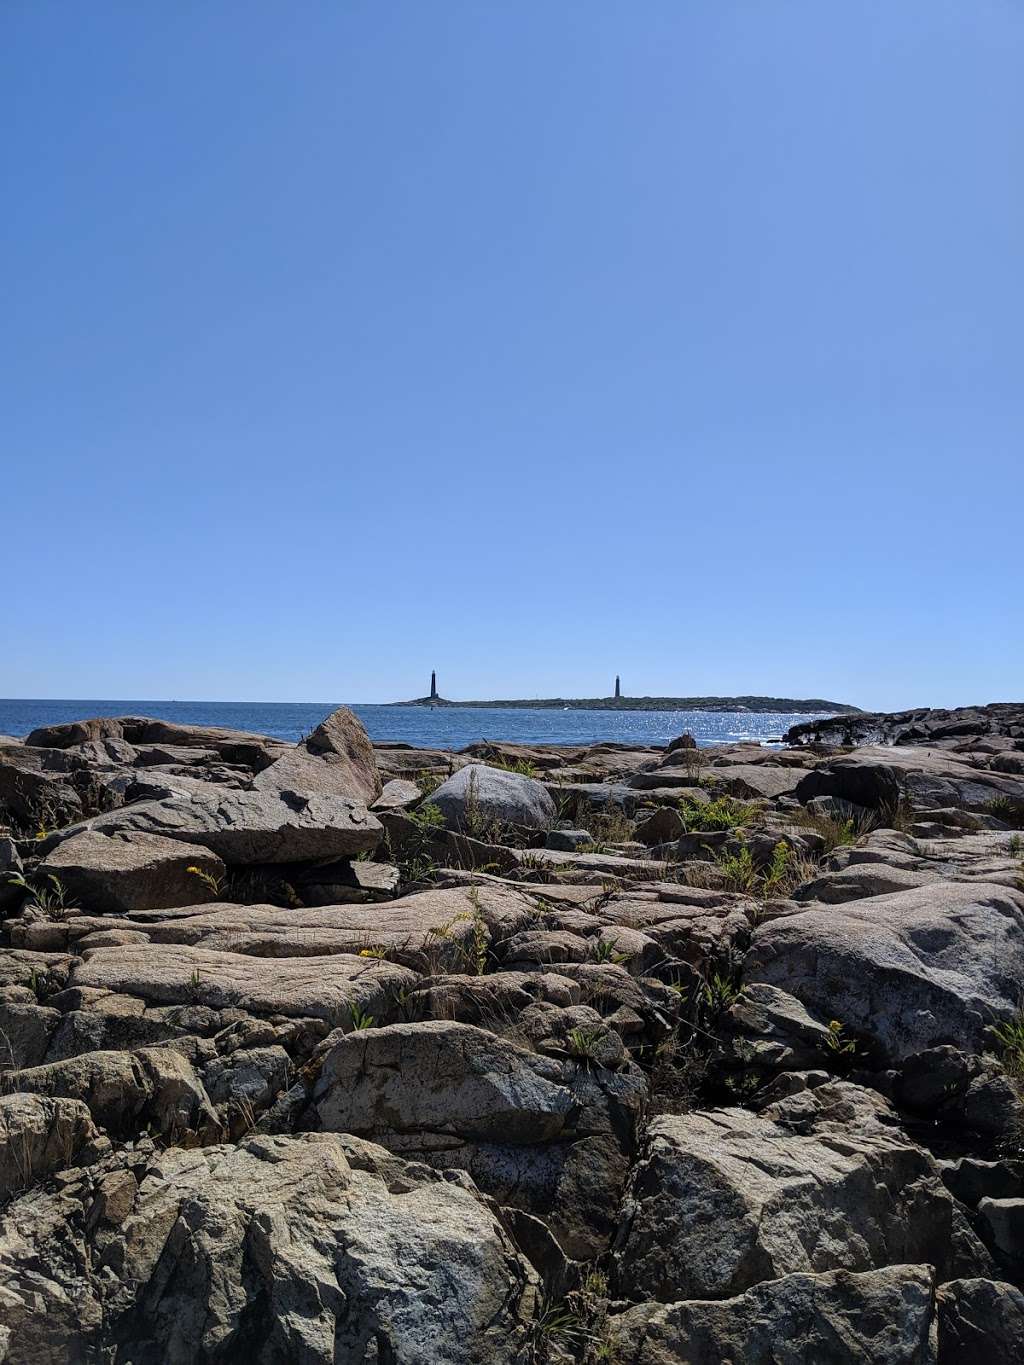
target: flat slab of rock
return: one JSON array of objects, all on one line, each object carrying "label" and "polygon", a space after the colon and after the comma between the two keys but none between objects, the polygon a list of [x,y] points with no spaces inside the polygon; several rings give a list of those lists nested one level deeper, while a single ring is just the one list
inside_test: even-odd
[{"label": "flat slab of rock", "polygon": [[454,1140],[533,1143],[553,1140],[575,1126],[577,1108],[565,1066],[473,1026],[442,1021],[396,1025],[348,1035],[327,1056],[313,1098],[325,1129],[352,1133],[391,1145],[425,1148],[452,1146]]},{"label": "flat slab of rock", "polygon": [[798,998],[818,1019],[838,1019],[850,1033],[869,1039],[889,1064],[934,1045],[951,1043],[971,1053],[982,1050],[986,1026],[1014,1015],[1019,1003],[1020,984],[1024,977],[1024,895],[1003,885],[974,882],[934,882],[922,887],[791,915],[763,924],[755,932],[745,967],[745,981],[771,984]]},{"label": "flat slab of rock", "polygon": [[216,885],[226,872],[225,863],[207,848],[158,835],[132,831],[113,837],[88,829],[59,844],[41,863],[40,873],[57,877],[67,893],[84,905],[99,910],[123,911],[145,908],[162,908],[215,899]]},{"label": "flat slab of rock", "polygon": [[97,934],[121,933],[155,944],[200,946],[212,951],[278,959],[344,954],[379,954],[422,970],[455,969],[475,961],[475,954],[531,923],[531,903],[515,892],[485,887],[474,891],[458,889],[427,891],[393,901],[363,906],[347,905],[292,909],[269,905],[210,904],[180,907],[169,917],[157,911],[121,917],[72,915],[57,925],[47,921],[10,922],[9,932],[16,947],[38,949],[74,944],[78,952],[94,947]]},{"label": "flat slab of rock", "polygon": [[342,954],[323,956],[267,959],[180,945],[133,944],[93,949],[71,973],[70,984],[75,987],[108,990],[156,1004],[201,1004],[217,1010],[232,1008],[258,1015],[319,1018],[332,1026],[349,1027],[353,1008],[381,1019],[400,989],[413,986],[417,977],[407,969],[392,963]]},{"label": "flat slab of rock", "polygon": [[[129,806],[87,822],[90,830],[103,834],[140,832],[205,846],[230,865],[300,861],[348,857],[374,849],[383,837],[382,827],[363,805],[341,796],[280,792],[220,790],[207,791]],[[59,833],[51,842],[60,841],[77,832],[78,826]]]}]

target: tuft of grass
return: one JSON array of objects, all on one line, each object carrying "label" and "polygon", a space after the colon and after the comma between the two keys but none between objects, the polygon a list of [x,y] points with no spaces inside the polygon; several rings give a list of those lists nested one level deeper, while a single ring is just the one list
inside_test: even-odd
[{"label": "tuft of grass", "polygon": [[1024,1079],[1024,1009],[1020,1009],[1012,1019],[992,1026],[992,1031],[997,1043],[1000,1059],[1008,1073],[1019,1079]]},{"label": "tuft of grass", "polygon": [[586,1029],[578,1027],[570,1030],[566,1036],[567,1049],[570,1055],[589,1064],[597,1064],[600,1043],[606,1035],[602,1029]]},{"label": "tuft of grass", "polygon": [[840,813],[833,815],[822,814],[805,808],[787,814],[787,818],[794,824],[818,834],[824,841],[822,856],[826,855],[838,847],[853,845],[862,836],[875,827],[878,819],[870,812],[857,812],[839,806]]},{"label": "tuft of grass", "polygon": [[216,877],[195,865],[188,865],[186,869],[186,873],[193,876],[211,891],[219,900],[222,896],[224,885],[223,879]]},{"label": "tuft of grass", "polygon": [[599,937],[589,945],[587,955],[589,961],[597,963],[609,963],[617,965],[621,965],[629,961],[632,955],[628,953],[622,953],[617,951],[613,942]]},{"label": "tuft of grass", "polygon": [[749,824],[756,813],[756,807],[723,794],[709,801],[697,801],[685,796],[679,800],[679,811],[688,833],[725,831]]},{"label": "tuft of grass", "polygon": [[58,877],[51,873],[46,875],[44,880],[48,885],[40,885],[29,882],[21,873],[13,873],[6,876],[8,884],[17,886],[27,891],[28,896],[21,909],[36,909],[47,919],[59,921],[65,919],[71,910],[77,908],[77,900],[68,896],[66,889]]},{"label": "tuft of grass", "polygon": [[349,1014],[351,1027],[350,1031],[362,1031],[374,1027],[375,1021],[374,1017],[361,1009],[358,1005],[352,1004],[349,1008]]},{"label": "tuft of grass", "polygon": [[1024,829],[1024,801],[1012,798],[1001,794],[988,803],[987,809],[988,813],[1017,829]]},{"label": "tuft of grass", "polygon": [[714,1020],[726,1012],[739,996],[742,987],[733,975],[716,970],[702,980],[698,993],[698,1001],[706,1017]]},{"label": "tuft of grass", "polygon": [[502,757],[485,760],[488,766],[531,778],[536,778],[538,774],[536,767],[528,760]]}]

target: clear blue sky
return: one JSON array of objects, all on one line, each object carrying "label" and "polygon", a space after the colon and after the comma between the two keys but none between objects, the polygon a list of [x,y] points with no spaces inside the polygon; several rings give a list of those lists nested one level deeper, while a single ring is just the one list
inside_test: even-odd
[{"label": "clear blue sky", "polygon": [[624,692],[818,694],[867,706],[968,703],[1024,695],[1021,571],[1024,269],[1024,7],[1016,0],[405,0],[177,0],[173,2],[4,0],[0,14],[3,582],[0,696],[384,700],[423,693],[434,665],[446,696],[595,694],[622,672]]}]

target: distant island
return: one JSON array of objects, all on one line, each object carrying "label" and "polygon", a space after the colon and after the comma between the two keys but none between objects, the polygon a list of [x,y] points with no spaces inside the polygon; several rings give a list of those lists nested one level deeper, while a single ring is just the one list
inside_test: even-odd
[{"label": "distant island", "polygon": [[768,713],[779,712],[804,714],[823,713],[834,715],[860,714],[860,708],[823,699],[799,699],[758,696],[718,697],[634,697],[616,696],[590,699],[566,698],[454,701],[435,694],[401,702],[388,703],[394,706],[485,708],[651,711],[689,711],[752,713]]}]

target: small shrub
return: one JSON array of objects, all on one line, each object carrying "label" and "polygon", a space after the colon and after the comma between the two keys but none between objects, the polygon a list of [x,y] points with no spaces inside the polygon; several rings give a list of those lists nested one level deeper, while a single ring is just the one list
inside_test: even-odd
[{"label": "small shrub", "polygon": [[716,1019],[727,1011],[739,996],[741,987],[731,975],[716,970],[704,979],[699,990],[699,1000],[703,1010],[709,1018]]},{"label": "small shrub", "polygon": [[729,830],[750,823],[756,813],[756,806],[740,802],[731,797],[724,795],[709,801],[696,801],[684,796],[679,803],[679,810],[687,832],[712,832]]},{"label": "small shrub", "polygon": [[834,1058],[852,1057],[856,1051],[856,1042],[845,1035],[845,1027],[841,1021],[833,1019],[829,1022],[827,1035],[823,1041],[825,1049]]},{"label": "small shrub", "polygon": [[410,818],[425,830],[432,830],[442,828],[446,822],[441,808],[435,804],[426,801],[416,809],[408,813]]},{"label": "small shrub", "polygon": [[419,788],[424,797],[429,797],[446,779],[446,775],[426,770],[422,770],[414,775],[413,780]]},{"label": "small shrub", "polygon": [[759,879],[749,845],[743,844],[736,853],[722,853],[717,860],[721,879],[721,885],[724,890],[740,892],[751,892],[755,890]]}]

